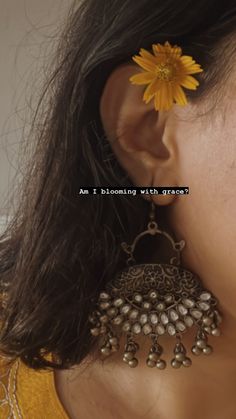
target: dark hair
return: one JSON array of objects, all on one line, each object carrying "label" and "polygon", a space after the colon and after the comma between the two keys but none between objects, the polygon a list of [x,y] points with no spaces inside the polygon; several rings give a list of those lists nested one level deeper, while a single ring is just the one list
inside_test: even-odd
[{"label": "dark hair", "polygon": [[[149,208],[145,200],[129,195],[79,195],[80,187],[95,186],[127,187],[133,184],[117,161],[104,132],[99,113],[99,102],[104,85],[111,71],[123,63],[133,63],[131,57],[139,52],[140,47],[151,50],[152,43],[169,41],[182,47],[184,54],[191,55],[205,70],[197,76],[200,82],[199,89],[188,93],[189,100],[197,102],[211,93],[210,99],[218,97],[219,89],[214,87],[224,81],[229,73],[235,51],[235,43],[231,39],[235,32],[236,12],[235,0],[216,1],[212,0],[85,0],[77,2],[72,6],[52,64],[52,72],[38,105],[29,138],[37,140],[35,149],[22,184],[17,211],[1,239],[0,248],[0,288],[2,293],[0,351],[13,359],[18,357],[32,368],[64,368],[80,363],[93,349],[96,341],[90,336],[88,317],[91,310],[91,298],[95,298],[103,287],[124,265],[126,259],[119,245],[123,241],[131,242],[133,238],[145,225]],[[45,359],[47,352],[53,352],[59,360],[58,364]],[[160,218],[164,220],[164,211],[160,210]]]}]

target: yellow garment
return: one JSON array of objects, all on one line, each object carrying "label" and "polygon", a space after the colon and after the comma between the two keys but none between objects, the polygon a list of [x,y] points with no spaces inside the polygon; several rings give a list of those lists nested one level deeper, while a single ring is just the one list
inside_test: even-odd
[{"label": "yellow garment", "polygon": [[43,370],[40,371],[34,370],[28,367],[19,359],[12,361],[10,365],[5,364],[7,359],[8,358],[0,357],[0,419],[69,419],[69,417],[65,411],[58,397],[55,385],[53,371]]}]

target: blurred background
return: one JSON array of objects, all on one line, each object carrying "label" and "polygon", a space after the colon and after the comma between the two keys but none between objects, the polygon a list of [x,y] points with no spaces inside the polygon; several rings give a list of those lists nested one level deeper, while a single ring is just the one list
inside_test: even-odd
[{"label": "blurred background", "polygon": [[18,183],[22,177],[19,147],[26,137],[30,127],[30,118],[37,102],[45,73],[45,69],[50,59],[52,50],[55,45],[62,25],[72,0],[1,0],[0,27],[0,142],[0,230],[3,230],[7,220],[6,215],[12,212],[11,205],[7,200],[16,178]]}]

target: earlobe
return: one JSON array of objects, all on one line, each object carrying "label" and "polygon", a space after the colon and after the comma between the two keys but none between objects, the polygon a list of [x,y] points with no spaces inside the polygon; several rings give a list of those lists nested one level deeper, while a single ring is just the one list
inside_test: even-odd
[{"label": "earlobe", "polygon": [[[173,149],[170,142],[166,141],[166,129],[168,118],[171,112],[158,112],[154,109],[154,105],[151,101],[148,105],[143,100],[143,86],[135,86],[130,83],[129,79],[136,70],[135,65],[123,65],[115,70],[108,79],[104,88],[100,103],[100,112],[103,125],[107,138],[119,162],[135,185],[140,187],[163,186],[176,186],[177,180],[172,178],[176,171],[174,167],[175,161],[173,153]],[[175,198],[172,196],[155,196],[156,203],[163,205],[169,204]]]}]

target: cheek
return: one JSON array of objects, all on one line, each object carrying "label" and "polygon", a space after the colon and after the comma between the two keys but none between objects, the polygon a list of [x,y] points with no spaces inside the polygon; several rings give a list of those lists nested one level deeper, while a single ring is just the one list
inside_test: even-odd
[{"label": "cheek", "polygon": [[[186,241],[186,248],[183,252],[183,260],[189,268],[196,272],[200,277],[205,278],[205,284],[222,296],[224,294],[227,301],[232,297],[232,291],[236,292],[236,281],[235,277],[236,265],[235,251],[236,241],[236,223],[235,219],[236,197],[236,129],[234,124],[227,124],[228,129],[223,131],[217,122],[213,128],[202,130],[200,126],[196,129],[183,130],[181,146],[179,150],[180,177],[180,184],[190,187],[190,195],[178,198],[170,210],[170,220],[180,239],[184,237]],[[225,290],[225,281],[226,277],[229,285],[229,296]],[[187,139],[186,132],[192,133]]]}]

